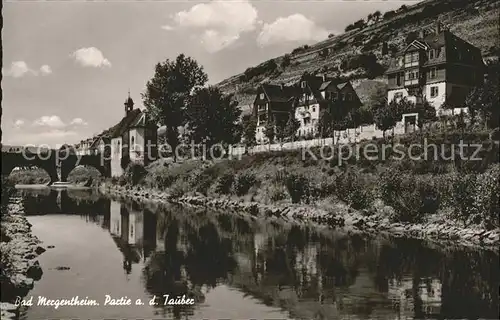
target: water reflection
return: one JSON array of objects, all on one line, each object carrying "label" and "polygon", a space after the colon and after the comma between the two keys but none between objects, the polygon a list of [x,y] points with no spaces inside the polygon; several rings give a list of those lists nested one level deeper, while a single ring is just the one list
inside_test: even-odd
[{"label": "water reflection", "polygon": [[[131,276],[133,268],[142,268],[140,273],[144,287],[151,297],[184,295],[195,298],[196,306],[165,306],[159,298],[157,307],[161,314],[179,319],[193,315],[213,289],[224,285],[236,289],[268,306],[279,307],[294,319],[394,319],[497,318],[499,299],[498,253],[429,248],[418,241],[408,240],[368,239],[357,236],[346,237],[327,230],[322,231],[290,224],[252,220],[246,217],[184,208],[168,205],[140,205],[131,201],[107,199],[93,193],[50,192],[44,195],[24,194],[24,201],[28,214],[42,214],[58,212],[79,214],[90,223],[95,223],[108,230],[123,258],[123,272]],[[239,308],[228,304],[227,308]]]}]

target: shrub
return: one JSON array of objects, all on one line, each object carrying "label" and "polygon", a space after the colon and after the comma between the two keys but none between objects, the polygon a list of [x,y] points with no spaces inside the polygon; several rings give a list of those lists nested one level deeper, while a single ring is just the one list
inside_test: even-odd
[{"label": "shrub", "polygon": [[239,175],[238,176],[234,184],[234,190],[236,195],[241,196],[247,194],[251,187],[253,187],[256,183],[257,185],[257,180],[254,174],[248,173],[243,173]]},{"label": "shrub", "polygon": [[127,182],[131,183],[133,185],[137,185],[147,173],[147,172],[143,165],[142,165],[138,163],[131,163],[127,168],[124,175]]},{"label": "shrub", "polygon": [[499,204],[500,182],[500,166],[496,165],[484,173],[477,176],[477,180],[474,197],[473,213],[476,219],[480,221],[487,228],[499,228],[499,218],[500,208]]},{"label": "shrub", "polygon": [[308,179],[302,175],[296,174],[291,174],[286,177],[285,181],[285,185],[288,192],[292,200],[292,203],[298,203],[309,198],[309,187],[310,187]]},{"label": "shrub", "polygon": [[272,202],[280,201],[286,199],[287,196],[286,191],[283,187],[278,185],[274,185],[269,191],[269,196]]},{"label": "shrub", "polygon": [[421,222],[426,213],[435,213],[438,209],[440,205],[440,193],[436,186],[429,177],[421,177],[407,173],[406,174],[398,170],[389,170],[382,175],[380,181],[380,193],[381,199],[395,210],[396,216],[392,217],[394,220],[402,222]]},{"label": "shrub", "polygon": [[223,175],[219,177],[217,182],[215,192],[219,194],[230,194],[231,190],[232,187],[235,180],[235,177],[233,172],[228,172],[223,174]]},{"label": "shrub", "polygon": [[334,191],[340,199],[348,204],[353,208],[358,210],[368,208],[373,203],[374,199],[374,193],[372,189],[372,183],[368,183],[364,181],[360,175],[350,171],[338,175],[335,179],[335,184]]}]

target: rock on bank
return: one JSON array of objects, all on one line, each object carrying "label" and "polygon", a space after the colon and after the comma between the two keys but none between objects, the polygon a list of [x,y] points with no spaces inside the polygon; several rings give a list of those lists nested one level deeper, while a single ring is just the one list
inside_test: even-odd
[{"label": "rock on bank", "polygon": [[0,250],[1,254],[0,269],[1,303],[0,307],[1,313],[1,319],[14,319],[17,317],[18,309],[13,303],[17,296],[24,297],[33,287],[35,281],[40,279],[43,272],[36,258],[46,250],[40,245],[40,241],[31,233],[31,225],[27,220],[22,213],[23,209],[20,198],[12,198],[1,218],[1,233]]}]

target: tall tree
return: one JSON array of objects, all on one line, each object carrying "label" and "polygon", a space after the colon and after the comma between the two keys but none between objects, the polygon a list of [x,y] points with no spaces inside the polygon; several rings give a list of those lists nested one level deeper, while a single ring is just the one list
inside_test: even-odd
[{"label": "tall tree", "polygon": [[499,126],[500,111],[499,100],[499,87],[500,65],[498,62],[488,66],[488,77],[486,82],[480,87],[474,88],[469,94],[466,99],[466,105],[469,109],[469,113],[473,115],[478,114],[484,122],[486,127],[495,128]]},{"label": "tall tree", "polygon": [[257,120],[251,115],[244,115],[242,118],[242,137],[246,146],[245,147],[245,152],[248,152],[248,147],[253,147],[256,143],[256,136]]},{"label": "tall tree", "polygon": [[186,109],[186,119],[190,132],[190,138],[196,143],[206,143],[208,148],[217,143],[221,143],[226,147],[231,144],[239,142],[241,138],[241,131],[239,121],[241,110],[238,106],[238,102],[233,99],[233,95],[226,95],[218,88],[213,85],[208,87],[196,88],[189,100],[188,106]]},{"label": "tall tree", "polygon": [[148,81],[146,85],[146,91],[142,95],[144,105],[158,124],[166,126],[165,139],[174,152],[173,153],[174,161],[176,161],[176,149],[179,144],[179,133],[178,128],[184,124],[184,111],[190,94],[195,87],[202,86],[209,80],[202,67],[193,59],[181,54],[174,60],[167,60],[161,63],[156,64],[154,77]]},{"label": "tall tree", "polygon": [[293,142],[295,135],[300,126],[300,122],[295,118],[293,114],[290,114],[290,115],[284,129],[284,133],[285,137],[290,138],[292,142]]},{"label": "tall tree", "polygon": [[270,145],[274,142],[275,134],[276,136],[275,128],[275,124],[273,120],[272,122],[269,118],[264,129],[264,134],[268,139],[269,149],[270,151]]}]

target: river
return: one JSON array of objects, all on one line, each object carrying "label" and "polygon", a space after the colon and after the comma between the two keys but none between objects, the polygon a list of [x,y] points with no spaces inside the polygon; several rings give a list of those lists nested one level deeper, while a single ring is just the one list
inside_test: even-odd
[{"label": "river", "polygon": [[[34,305],[22,309],[21,319],[161,319],[393,319],[498,318],[499,257],[497,253],[459,248],[445,248],[426,244],[421,241],[384,237],[366,238],[284,221],[258,219],[166,204],[141,204],[126,200],[114,200],[92,192],[78,191],[33,191],[23,190],[25,211],[34,233],[46,247],[54,245],[38,258],[44,274],[27,297],[34,296]],[[38,296],[55,300],[75,297],[98,300],[100,306],[61,306],[57,308],[37,305]],[[168,295],[195,299],[194,305],[165,305],[161,298],[151,307],[148,302],[154,297]],[[131,306],[104,305],[105,296],[131,298]],[[134,305],[138,298],[145,304]]]}]

